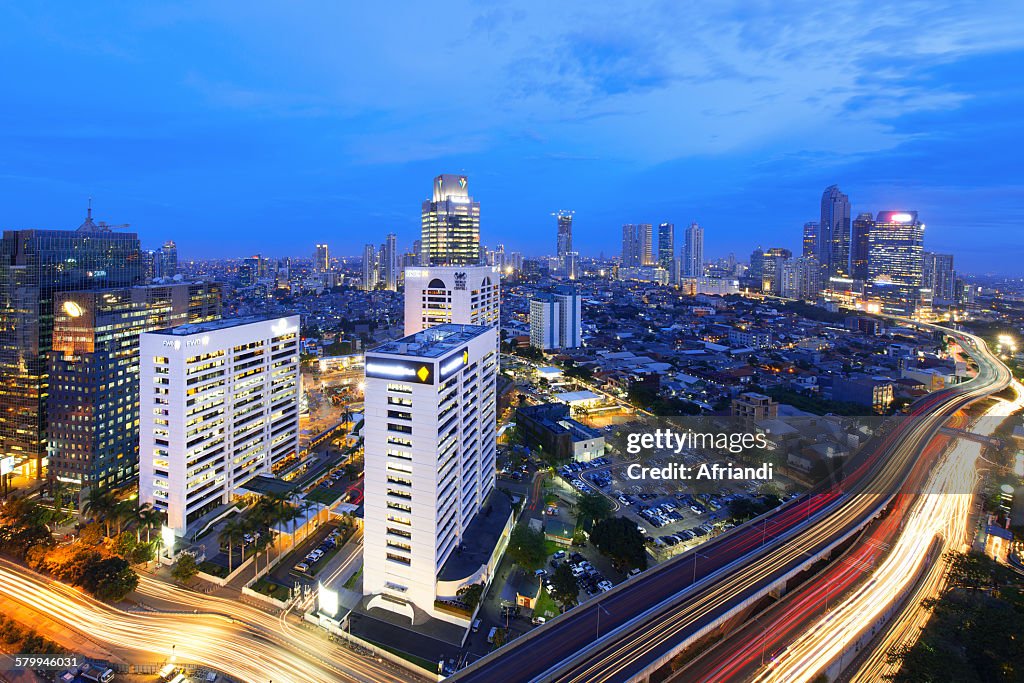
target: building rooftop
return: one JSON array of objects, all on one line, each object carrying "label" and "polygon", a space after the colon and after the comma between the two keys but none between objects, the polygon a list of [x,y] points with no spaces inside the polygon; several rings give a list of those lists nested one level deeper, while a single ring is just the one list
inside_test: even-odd
[{"label": "building rooftop", "polygon": [[385,343],[371,350],[372,354],[383,354],[424,358],[436,358],[444,355],[454,350],[458,347],[487,332],[493,328],[479,325],[441,324],[391,342]]},{"label": "building rooftop", "polygon": [[185,336],[230,328],[250,324],[275,320],[280,320],[290,316],[255,315],[223,319],[199,323],[192,323],[156,331],[152,333],[172,336]]},{"label": "building rooftop", "polygon": [[450,554],[438,574],[438,581],[452,581],[462,579],[470,575],[489,561],[512,512],[512,505],[508,496],[502,491],[494,489],[487,497],[467,528],[460,545]]}]

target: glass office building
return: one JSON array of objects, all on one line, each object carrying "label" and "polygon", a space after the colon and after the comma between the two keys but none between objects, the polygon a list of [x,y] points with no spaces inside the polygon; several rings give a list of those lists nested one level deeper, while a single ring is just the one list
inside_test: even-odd
[{"label": "glass office building", "polygon": [[14,456],[16,474],[41,477],[46,453],[47,398],[49,389],[48,355],[52,342],[55,294],[63,292],[135,285],[142,280],[142,261],[139,238],[135,233],[114,232],[103,224],[95,224],[90,215],[78,230],[5,230],[0,245],[0,456]]}]

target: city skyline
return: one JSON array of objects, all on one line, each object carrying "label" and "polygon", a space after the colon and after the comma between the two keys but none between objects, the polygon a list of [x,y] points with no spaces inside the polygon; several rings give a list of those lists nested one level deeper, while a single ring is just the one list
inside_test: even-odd
[{"label": "city skyline", "polygon": [[[256,5],[243,25],[219,8],[139,8],[98,21],[84,12],[7,11],[6,57],[29,65],[32,79],[13,73],[7,92],[4,229],[69,229],[80,222],[88,196],[96,196],[97,214],[113,223],[130,222],[148,249],[174,238],[182,259],[240,257],[255,252],[306,256],[291,240],[297,231],[341,254],[357,255],[365,232],[395,233],[401,246],[417,237],[424,183],[441,172],[469,175],[481,205],[481,244],[532,254],[550,252],[550,213],[562,206],[575,209],[574,247],[583,257],[615,253],[622,223],[698,222],[707,229],[707,256],[748,253],[761,233],[798,253],[801,225],[817,218],[821,189],[835,183],[850,197],[852,214],[897,209],[917,211],[928,224],[928,249],[956,253],[965,272],[1016,272],[1011,254],[1020,249],[1020,171],[1008,160],[1005,138],[1019,123],[1019,91],[1005,88],[1001,69],[1020,61],[1024,42],[1009,8],[934,10],[925,4],[841,12],[842,21],[798,6],[769,13],[711,8],[639,9],[629,22],[662,27],[643,39],[609,35],[602,26],[609,10],[589,8],[574,22],[545,19],[537,7],[467,10],[450,29],[462,38],[440,52],[426,49],[427,31],[405,30],[435,21],[416,10],[386,18],[366,9],[282,13]],[[424,106],[428,75],[458,68],[477,85],[474,99],[463,93]],[[807,61],[814,39],[826,27],[844,37],[845,55]],[[699,26],[703,47],[674,45],[673,26]],[[377,58],[394,30],[414,36],[392,60]],[[342,47],[330,38],[340,22],[363,29]],[[193,45],[188,56],[168,62],[163,45]],[[757,64],[750,60],[739,36],[756,36]],[[521,36],[534,36],[541,52],[530,53]],[[785,37],[772,29],[778,21],[794,27]],[[304,40],[265,40],[275,31]],[[707,106],[681,107],[696,97]],[[546,58],[565,68],[547,71]],[[681,115],[688,134],[678,136]]]}]

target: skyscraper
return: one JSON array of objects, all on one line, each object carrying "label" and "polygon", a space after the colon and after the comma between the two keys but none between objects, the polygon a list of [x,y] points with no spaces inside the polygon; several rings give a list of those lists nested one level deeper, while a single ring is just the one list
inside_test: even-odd
[{"label": "skyscraper", "polygon": [[572,228],[574,212],[570,211],[560,210],[555,214],[557,222],[557,235],[556,254],[560,264],[565,264],[565,255],[573,251]]},{"label": "skyscraper", "polygon": [[48,357],[53,337],[54,296],[59,292],[135,285],[142,281],[142,260],[139,239],[135,233],[114,232],[107,224],[93,222],[90,208],[87,218],[77,230],[5,230],[0,245],[0,454],[14,457],[23,474],[41,476],[43,460],[46,454],[47,399],[49,391]]},{"label": "skyscraper", "polygon": [[802,246],[802,257],[813,257],[817,259],[819,253],[818,248],[819,223],[814,221],[810,221],[805,223],[803,227]]},{"label": "skyscraper", "polygon": [[694,222],[686,229],[684,239],[682,273],[683,277],[703,277],[704,253],[703,241],[704,229]]},{"label": "skyscraper", "polygon": [[371,291],[377,288],[379,271],[378,266],[378,256],[376,248],[373,244],[365,244],[362,261],[363,276],[362,281],[362,289],[366,291]]},{"label": "skyscraper", "polygon": [[313,267],[315,272],[320,273],[324,273],[328,272],[330,268],[329,259],[329,252],[327,244],[317,244],[313,256]]},{"label": "skyscraper", "polygon": [[851,270],[850,276],[854,279],[863,281],[868,279],[869,236],[873,223],[872,213],[859,213],[852,223]]},{"label": "skyscraper", "polygon": [[923,282],[923,250],[924,224],[920,222],[916,211],[884,211],[878,213],[868,234],[868,279],[870,283],[870,294],[881,299],[888,311],[900,314],[912,314],[917,307]]},{"label": "skyscraper", "polygon": [[627,267],[650,266],[655,265],[653,249],[653,224],[625,224],[623,228],[622,257],[622,266]]},{"label": "skyscraper", "polygon": [[157,271],[156,276],[163,278],[172,278],[179,273],[177,247],[174,241],[168,239],[161,247],[157,256]]},{"label": "skyscraper", "polygon": [[299,315],[278,318],[256,316],[185,325],[142,334],[140,341],[140,433],[139,499],[167,513],[167,524],[178,537],[185,536],[190,524],[207,512],[228,501],[255,475],[271,473],[271,465],[298,451],[299,365]]},{"label": "skyscraper", "polygon": [[434,178],[432,198],[423,202],[421,216],[424,263],[428,265],[475,265],[481,262],[480,231],[480,205],[468,194],[468,176],[444,174]]},{"label": "skyscraper", "polygon": [[782,290],[783,265],[792,257],[792,252],[787,248],[774,247],[763,252],[761,259],[761,291],[768,294],[780,295]]},{"label": "skyscraper", "polygon": [[942,254],[931,252],[923,252],[923,270],[922,274],[923,286],[932,289],[934,302],[948,304],[955,303],[956,297],[956,275],[954,269],[953,254]]},{"label": "skyscraper", "polygon": [[396,235],[392,233],[387,235],[384,245],[383,254],[383,259],[381,265],[381,276],[384,284],[384,288],[391,291],[397,291],[399,275],[399,256],[397,246],[397,239]]},{"label": "skyscraper", "polygon": [[675,283],[677,270],[675,266],[676,262],[675,251],[675,235],[674,224],[666,222],[659,225],[658,230],[658,247],[657,262],[660,267],[668,271],[670,275],[670,281]]},{"label": "skyscraper", "polygon": [[386,609],[416,619],[416,608],[436,618],[469,626],[469,621],[437,607],[437,600],[455,600],[459,589],[471,583],[489,583],[511,526],[511,508],[507,497],[495,488],[497,333],[493,327],[445,324],[381,345],[366,354],[365,407],[365,512],[363,594],[371,597],[366,607]]},{"label": "skyscraper", "polygon": [[840,191],[836,184],[825,189],[821,201],[821,216],[818,241],[818,258],[825,270],[827,277],[849,277],[851,214],[849,197]]},{"label": "skyscraper", "polygon": [[221,312],[221,284],[208,282],[163,284],[123,288],[56,293],[55,297],[52,349],[49,355],[50,389],[48,404],[48,449],[50,474],[59,480],[83,487],[118,485],[138,473],[140,334],[158,329],[219,319]]}]

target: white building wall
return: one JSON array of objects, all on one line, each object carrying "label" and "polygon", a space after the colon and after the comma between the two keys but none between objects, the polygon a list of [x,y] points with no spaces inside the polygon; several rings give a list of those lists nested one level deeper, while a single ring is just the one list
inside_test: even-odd
[{"label": "white building wall", "polygon": [[[495,381],[497,366],[497,334],[495,328],[477,328],[480,334],[435,358],[417,356],[410,343],[406,352],[368,352],[367,357],[364,440],[365,448],[364,546],[363,594],[379,596],[373,603],[407,615],[406,601],[429,613],[434,613],[437,573],[456,546],[495,481]],[[433,376],[430,384],[382,376],[398,363],[412,368],[429,367]],[[461,350],[465,349],[464,359],[445,377],[442,368],[462,357]],[[411,435],[393,428],[411,427]],[[386,345],[389,351],[407,340]]]},{"label": "white building wall", "polygon": [[407,336],[439,324],[448,323],[482,325],[495,327],[499,326],[500,274],[497,266],[431,266],[405,269],[405,304],[404,331]]},{"label": "white building wall", "polygon": [[298,343],[299,316],[285,318],[247,322],[227,320],[172,328],[187,333],[173,334],[166,331],[147,333],[140,336],[140,500],[167,512],[169,525],[179,537],[187,534],[187,515],[211,502],[227,503],[239,486],[257,474],[270,472],[271,464],[298,449],[298,408],[299,386]]}]

